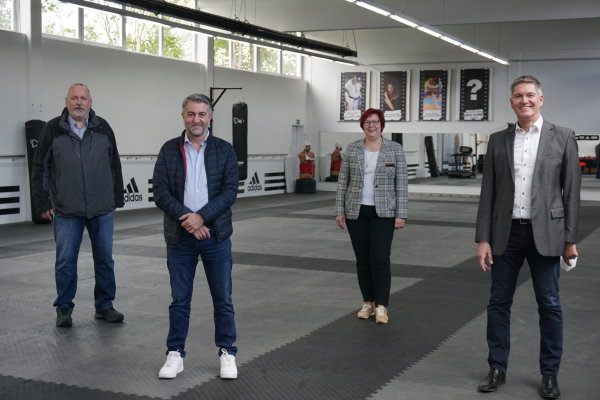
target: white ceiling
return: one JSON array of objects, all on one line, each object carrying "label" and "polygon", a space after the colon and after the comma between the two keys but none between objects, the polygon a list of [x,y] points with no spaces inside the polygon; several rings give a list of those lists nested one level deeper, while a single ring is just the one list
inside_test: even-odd
[{"label": "white ceiling", "polygon": [[[398,23],[388,18],[376,14],[343,0],[200,0],[200,7],[203,11],[230,18],[236,17],[253,24],[281,31],[299,31],[306,32],[390,28],[399,27]],[[378,0],[373,2],[405,14],[433,26],[440,25],[502,23],[506,22],[543,21],[549,24],[556,20],[571,20],[600,17],[600,0],[415,0]]]}]

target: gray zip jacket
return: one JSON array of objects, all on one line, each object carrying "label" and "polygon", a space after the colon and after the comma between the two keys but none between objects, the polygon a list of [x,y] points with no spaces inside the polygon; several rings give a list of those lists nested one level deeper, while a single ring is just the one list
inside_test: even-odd
[{"label": "gray zip jacket", "polygon": [[49,121],[42,130],[34,158],[31,187],[34,213],[40,214],[52,208],[58,216],[91,218],[109,213],[124,205],[123,181],[119,156],[113,131],[105,120],[95,115],[94,111],[90,110],[87,129],[81,140],[71,129],[68,122],[68,113],[66,107],[60,116]]}]

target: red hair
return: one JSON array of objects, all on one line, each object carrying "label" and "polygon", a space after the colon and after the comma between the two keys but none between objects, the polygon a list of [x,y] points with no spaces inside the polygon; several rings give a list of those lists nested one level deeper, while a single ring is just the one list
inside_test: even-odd
[{"label": "red hair", "polygon": [[370,116],[374,114],[378,116],[380,121],[380,122],[381,129],[382,133],[385,126],[385,122],[384,113],[382,110],[373,108],[369,108],[362,114],[359,120],[359,122],[362,129],[366,119]]}]

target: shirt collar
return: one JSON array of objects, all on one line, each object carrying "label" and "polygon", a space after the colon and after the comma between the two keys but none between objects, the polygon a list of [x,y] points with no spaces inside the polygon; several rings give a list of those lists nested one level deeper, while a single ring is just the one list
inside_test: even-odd
[{"label": "shirt collar", "polygon": [[87,128],[88,126],[88,119],[85,120],[84,124],[85,125],[81,128],[77,125],[75,120],[69,115],[67,117],[69,124],[69,126],[73,129],[79,129]]},{"label": "shirt collar", "polygon": [[[541,132],[541,130],[543,123],[543,119],[541,115],[540,116],[536,122],[530,127],[530,133],[531,131],[531,127],[534,127],[538,130],[535,132]],[[524,133],[524,129],[519,126],[518,122],[515,124],[516,128],[516,132],[520,133]]]},{"label": "shirt collar", "polygon": [[[205,147],[205,145],[209,136],[210,136],[210,131],[211,130],[207,129],[207,133],[205,137],[202,142],[202,147]],[[184,137],[184,145],[189,144],[193,145],[193,144],[189,139],[187,135],[187,132],[185,132]]]}]

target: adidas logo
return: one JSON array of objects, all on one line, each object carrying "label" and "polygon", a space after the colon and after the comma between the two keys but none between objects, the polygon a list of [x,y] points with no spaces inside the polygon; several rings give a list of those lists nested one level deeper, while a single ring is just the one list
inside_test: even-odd
[{"label": "adidas logo", "polygon": [[247,191],[262,191],[262,186],[260,183],[257,172],[255,172],[247,188]]},{"label": "adidas logo", "polygon": [[142,194],[140,193],[134,178],[132,177],[130,181],[127,185],[125,189],[123,190],[124,194],[124,198],[125,202],[133,202],[142,201]]}]

